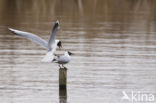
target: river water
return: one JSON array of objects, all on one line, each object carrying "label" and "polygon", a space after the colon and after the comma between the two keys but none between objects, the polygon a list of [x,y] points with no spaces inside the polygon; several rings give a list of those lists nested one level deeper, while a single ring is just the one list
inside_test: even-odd
[{"label": "river water", "polygon": [[[40,46],[26,39],[24,39],[12,34],[7,28],[10,27],[24,31],[31,32],[36,34],[44,39],[48,40],[52,28],[56,20],[60,20],[60,28],[57,34],[57,38],[63,42],[63,50],[57,50],[61,55],[66,50],[73,52],[75,55],[72,56],[70,63],[66,65],[67,69],[67,103],[129,103],[133,101],[131,97],[133,92],[137,95],[136,100],[144,94],[147,96],[153,95],[155,98],[154,102],[156,102],[156,14],[156,1],[152,0],[83,0],[45,0],[0,0],[0,103],[59,103],[60,101],[58,79],[59,81],[59,68],[57,64],[53,63],[42,63],[41,59],[45,56],[46,50]],[[122,99],[123,92],[129,96],[130,100]],[[140,103],[147,103],[148,100],[144,100]]]}]

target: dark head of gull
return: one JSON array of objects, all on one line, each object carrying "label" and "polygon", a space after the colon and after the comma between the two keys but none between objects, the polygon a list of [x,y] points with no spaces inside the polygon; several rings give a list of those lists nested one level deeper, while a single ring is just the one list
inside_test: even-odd
[{"label": "dark head of gull", "polygon": [[73,55],[73,52],[72,54],[69,50],[68,53],[69,55]]},{"label": "dark head of gull", "polygon": [[62,42],[60,40],[57,44],[58,47],[61,48],[62,48]]}]

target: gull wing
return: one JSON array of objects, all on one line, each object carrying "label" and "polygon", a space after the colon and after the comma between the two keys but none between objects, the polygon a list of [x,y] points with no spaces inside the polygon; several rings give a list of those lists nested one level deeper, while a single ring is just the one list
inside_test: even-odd
[{"label": "gull wing", "polygon": [[48,42],[44,40],[38,36],[34,34],[27,32],[22,31],[13,29],[12,28],[8,28],[9,30],[13,32],[13,33],[17,35],[28,39],[36,43],[41,45],[43,47],[47,49],[49,49],[48,46]]},{"label": "gull wing", "polygon": [[51,49],[52,49],[52,46],[55,41],[56,37],[56,33],[59,28],[59,21],[57,20],[52,30],[50,38],[48,44],[48,48]]},{"label": "gull wing", "polygon": [[44,57],[41,61],[44,62],[52,62],[52,61],[54,58],[53,51],[48,51]]}]

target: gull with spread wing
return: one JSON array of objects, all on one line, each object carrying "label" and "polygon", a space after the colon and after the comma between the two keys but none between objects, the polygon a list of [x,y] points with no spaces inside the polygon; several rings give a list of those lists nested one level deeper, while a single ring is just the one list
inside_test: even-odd
[{"label": "gull with spread wing", "polygon": [[62,44],[60,40],[56,40],[56,33],[59,28],[59,21],[56,21],[56,22],[51,32],[50,38],[48,42],[36,35],[32,33],[22,31],[13,29],[11,28],[7,28],[15,34],[24,38],[26,38],[38,44],[39,44],[46,49],[47,49],[48,52],[47,52],[45,56],[42,60],[42,62],[51,62],[54,58],[54,54],[56,50],[57,47],[61,48],[62,46]]}]

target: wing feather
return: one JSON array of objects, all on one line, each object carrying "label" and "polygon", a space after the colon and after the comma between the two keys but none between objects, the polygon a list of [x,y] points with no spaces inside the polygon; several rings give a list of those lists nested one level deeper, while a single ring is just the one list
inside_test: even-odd
[{"label": "wing feather", "polygon": [[56,33],[59,27],[59,21],[56,21],[56,22],[52,30],[48,44],[48,48],[50,48],[51,49],[53,44],[55,41],[56,37]]},{"label": "wing feather", "polygon": [[48,42],[44,40],[38,36],[32,33],[22,31],[10,28],[7,28],[15,34],[24,38],[26,38],[36,43],[41,45],[43,47],[47,49],[49,49],[48,46]]}]

